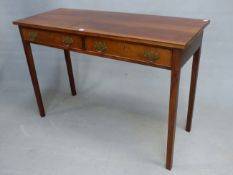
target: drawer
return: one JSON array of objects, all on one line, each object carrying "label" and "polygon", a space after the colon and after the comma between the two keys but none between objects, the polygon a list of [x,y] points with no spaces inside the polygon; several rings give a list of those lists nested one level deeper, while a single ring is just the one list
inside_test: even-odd
[{"label": "drawer", "polygon": [[121,41],[106,39],[94,37],[87,37],[85,41],[85,47],[88,52],[91,52],[97,54],[104,55],[112,57],[117,57],[125,59],[128,61],[133,61],[141,63],[166,67],[171,67],[171,60],[172,54],[171,50],[157,47],[148,46],[131,43],[128,43]]},{"label": "drawer", "polygon": [[53,32],[41,30],[27,29],[22,29],[22,34],[24,39],[33,43],[41,44],[49,46],[67,49],[81,50],[81,38],[78,36],[64,33],[58,32]]}]

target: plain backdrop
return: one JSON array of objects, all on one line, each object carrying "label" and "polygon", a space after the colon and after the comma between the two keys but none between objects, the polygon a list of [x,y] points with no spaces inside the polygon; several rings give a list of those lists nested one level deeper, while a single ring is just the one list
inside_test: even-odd
[{"label": "plain backdrop", "polygon": [[[89,175],[98,174],[105,175],[124,174],[128,175],[179,174],[185,175],[194,174],[205,175],[209,174],[218,175],[233,174],[233,140],[232,135],[233,111],[233,61],[232,57],[233,45],[233,0],[172,0],[55,0],[0,0],[0,175],[66,175],[76,174]],[[179,107],[177,119],[177,127],[173,170],[169,172],[164,168],[166,147],[168,106],[170,75],[169,71],[140,65],[106,59],[76,53],[72,53],[73,68],[78,92],[77,96],[71,97],[63,52],[62,50],[33,45],[33,52],[47,116],[43,120],[39,116],[35,99],[17,26],[13,25],[11,21],[60,7],[101,10],[196,18],[210,19],[211,23],[206,29],[204,34],[195,109],[192,130],[190,134],[184,131],[187,109],[188,96],[190,80],[191,60],[183,67],[180,85]]]}]

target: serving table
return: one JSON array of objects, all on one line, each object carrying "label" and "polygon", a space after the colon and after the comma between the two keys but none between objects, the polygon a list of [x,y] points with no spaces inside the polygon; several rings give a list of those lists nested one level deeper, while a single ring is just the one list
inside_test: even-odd
[{"label": "serving table", "polygon": [[166,162],[166,168],[170,170],[172,167],[174,144],[175,139],[176,121],[180,76],[180,72],[183,65],[193,56],[190,91],[189,96],[188,112],[187,116],[186,131],[190,132],[191,128],[198,72],[203,34],[204,28],[209,24],[209,20],[201,19],[193,19],[152,15],[136,14],[88,10],[68,9],[61,8],[12,22],[18,25],[32,82],[40,114],[44,118],[45,112],[44,108],[32,54],[31,43],[38,44],[63,49],[65,58],[72,95],[76,95],[75,85],[70,55],[70,51],[73,51],[86,54],[145,65],[169,70],[171,72],[170,95],[168,123],[167,151]]}]

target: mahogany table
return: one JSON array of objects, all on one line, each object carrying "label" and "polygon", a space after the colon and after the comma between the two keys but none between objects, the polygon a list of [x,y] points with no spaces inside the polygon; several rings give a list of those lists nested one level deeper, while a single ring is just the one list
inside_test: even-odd
[{"label": "mahogany table", "polygon": [[76,91],[75,86],[71,62],[70,53],[69,51],[73,51],[92,55],[151,66],[169,70],[171,71],[170,95],[168,125],[167,151],[166,162],[166,168],[170,170],[172,166],[174,145],[176,125],[176,118],[178,98],[180,71],[189,58],[193,56],[192,70],[187,119],[186,127],[186,131],[190,132],[192,120],[200,56],[203,33],[204,28],[209,24],[209,20],[192,19],[150,15],[110,12],[72,9],[58,9],[12,22],[17,25],[18,24],[26,56],[28,66],[38,106],[41,117],[45,116],[45,112],[41,95],[30,44],[33,43],[63,49],[65,56],[71,90],[72,95],[76,95]]}]

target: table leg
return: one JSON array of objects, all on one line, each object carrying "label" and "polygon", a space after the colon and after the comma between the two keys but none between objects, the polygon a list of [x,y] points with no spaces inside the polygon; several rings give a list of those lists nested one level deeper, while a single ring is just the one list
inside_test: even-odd
[{"label": "table leg", "polygon": [[195,53],[193,57],[192,70],[191,80],[190,89],[189,97],[188,112],[187,116],[186,131],[190,132],[191,130],[192,121],[193,113],[195,98],[196,89],[198,74],[199,65],[201,50],[201,48],[199,48]]},{"label": "table leg", "polygon": [[74,78],[73,73],[72,64],[70,56],[70,52],[68,50],[64,50],[65,57],[67,69],[68,73],[70,86],[72,95],[74,96],[76,95],[76,91]]},{"label": "table leg", "polygon": [[174,50],[172,61],[171,79],[170,92],[169,112],[168,124],[168,128],[167,147],[166,166],[167,169],[171,170],[173,162],[173,154],[175,137],[176,125],[177,106],[178,104],[179,85],[180,77],[180,51],[178,50]]},{"label": "table leg", "polygon": [[27,42],[23,40],[23,37],[22,40],[25,53],[28,66],[32,82],[32,83],[34,90],[38,106],[41,118],[45,116],[45,112],[41,95],[40,90],[39,84],[38,82],[37,75],[34,63],[33,56],[30,44],[30,42]]}]

